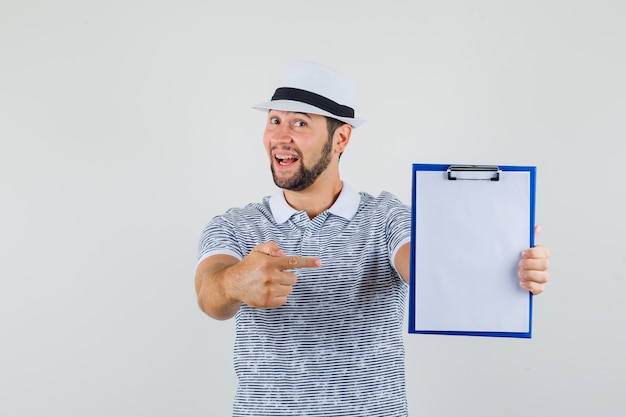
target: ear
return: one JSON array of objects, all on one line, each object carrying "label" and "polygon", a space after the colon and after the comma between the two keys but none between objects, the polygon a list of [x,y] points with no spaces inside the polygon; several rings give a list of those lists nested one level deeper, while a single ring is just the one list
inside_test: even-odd
[{"label": "ear", "polygon": [[349,142],[352,130],[352,126],[348,124],[344,124],[337,129],[334,134],[335,146],[335,152],[342,154]]}]

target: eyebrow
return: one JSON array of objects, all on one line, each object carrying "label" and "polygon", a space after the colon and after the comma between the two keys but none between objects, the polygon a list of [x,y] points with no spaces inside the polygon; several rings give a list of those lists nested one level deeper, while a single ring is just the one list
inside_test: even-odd
[{"label": "eyebrow", "polygon": [[[309,113],[302,112],[288,111],[280,111],[283,112],[288,113],[301,115],[309,119],[310,120],[312,120],[312,118]],[[277,112],[281,110],[271,110],[270,112],[271,114],[271,111],[275,111]]]}]

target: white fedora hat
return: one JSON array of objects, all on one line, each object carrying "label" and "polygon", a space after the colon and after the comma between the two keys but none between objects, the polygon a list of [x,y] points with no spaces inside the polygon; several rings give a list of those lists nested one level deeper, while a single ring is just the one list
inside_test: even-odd
[{"label": "white fedora hat", "polygon": [[365,120],[356,118],[354,109],[355,93],[354,83],[349,77],[335,69],[317,63],[306,61],[296,61],[289,68],[275,92],[271,100],[252,107],[261,110],[277,110],[317,114],[337,119],[351,125],[356,128],[365,122]]}]

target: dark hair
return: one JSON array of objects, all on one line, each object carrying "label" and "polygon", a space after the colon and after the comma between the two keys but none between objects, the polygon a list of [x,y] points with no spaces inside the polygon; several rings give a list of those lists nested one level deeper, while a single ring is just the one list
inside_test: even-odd
[{"label": "dark hair", "polygon": [[337,129],[346,123],[336,119],[330,117],[326,117],[328,133],[329,137],[332,137]]},{"label": "dark hair", "polygon": [[[328,134],[328,141],[331,142],[335,132],[338,128],[342,126],[346,123],[336,119],[330,117],[326,117]],[[339,157],[340,159],[343,153],[343,152],[339,153]]]}]

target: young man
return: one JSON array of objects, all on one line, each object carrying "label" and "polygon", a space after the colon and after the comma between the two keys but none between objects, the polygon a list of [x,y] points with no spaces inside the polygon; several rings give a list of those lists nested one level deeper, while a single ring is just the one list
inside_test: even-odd
[{"label": "young man", "polygon": [[[214,319],[226,319],[236,316],[236,337],[234,363],[239,382],[233,409],[233,416],[407,416],[407,403],[405,389],[402,325],[408,294],[411,217],[410,208],[385,191],[377,197],[355,191],[341,180],[338,167],[340,156],[349,143],[352,131],[364,121],[355,118],[353,107],[354,89],[350,79],[334,69],[311,62],[297,62],[291,67],[270,101],[255,107],[268,111],[264,142],[274,180],[282,192],[242,208],[232,209],[212,220],[202,232],[195,282],[200,308]],[[548,248],[538,246],[524,250],[519,266],[520,286],[536,294],[541,293],[548,278]]]}]

